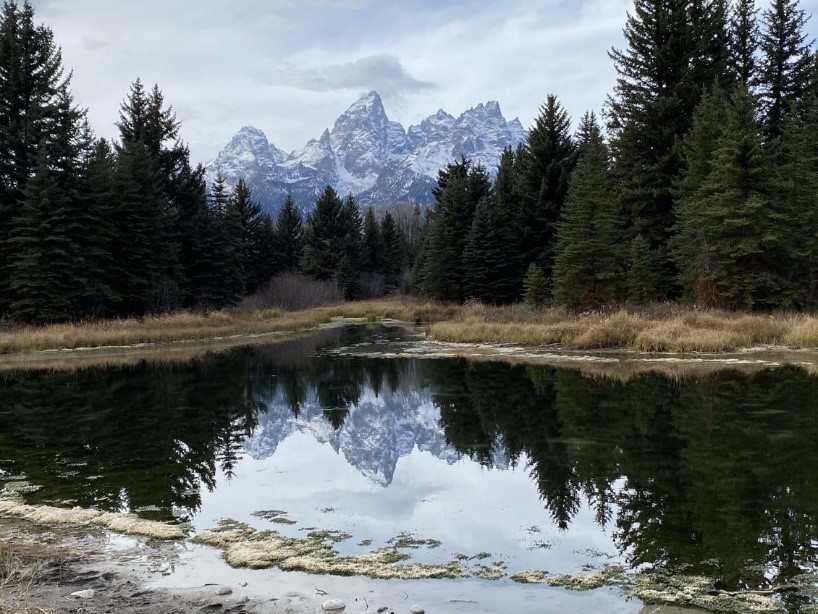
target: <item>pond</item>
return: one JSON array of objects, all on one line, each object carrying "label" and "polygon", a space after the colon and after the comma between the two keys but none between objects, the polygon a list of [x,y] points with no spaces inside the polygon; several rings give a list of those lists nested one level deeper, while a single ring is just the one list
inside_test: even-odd
[{"label": "pond", "polygon": [[[442,611],[541,611],[545,602],[572,611],[640,612],[642,603],[611,587],[584,593],[518,582],[534,571],[573,575],[618,570],[708,577],[723,592],[781,586],[818,571],[818,378],[799,368],[728,370],[678,376],[648,372],[617,378],[591,375],[578,369],[449,358],[397,358],[388,351],[412,336],[403,329],[371,326],[333,329],[300,339],[215,353],[181,363],[145,362],[119,367],[0,374],[0,485],[19,492],[27,503],[132,512],[149,519],[192,524],[194,534],[212,537],[186,547],[175,567],[157,582],[169,584],[199,577],[202,566],[222,565],[225,578],[237,573],[217,558],[270,570],[240,572],[244,578],[263,573],[266,582],[309,587],[335,580],[302,572],[345,573],[344,565],[418,589]],[[314,570],[308,557],[284,561],[259,547],[270,534],[285,545],[320,544],[323,559]],[[218,535],[244,539],[256,558],[245,562]],[[794,612],[810,605],[809,597],[800,592],[780,596],[782,607]],[[405,566],[440,579],[411,581],[383,572]],[[363,565],[372,552],[401,556]]]}]

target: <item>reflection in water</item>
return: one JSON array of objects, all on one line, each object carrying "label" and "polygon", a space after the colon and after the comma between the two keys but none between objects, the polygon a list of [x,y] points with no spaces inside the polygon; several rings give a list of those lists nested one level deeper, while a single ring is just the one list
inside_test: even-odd
[{"label": "reflection in water", "polygon": [[[609,532],[632,566],[646,565],[718,576],[726,588],[780,583],[816,565],[818,505],[816,396],[818,379],[798,369],[786,368],[747,374],[730,371],[678,380],[655,374],[641,375],[625,382],[584,376],[577,371],[541,366],[515,366],[459,360],[383,360],[315,355],[322,348],[357,342],[373,333],[351,328],[269,347],[241,349],[181,365],[92,370],[75,373],[20,373],[4,375],[0,391],[0,468],[7,476],[23,474],[43,489],[26,497],[30,502],[71,501],[83,506],[138,510],[157,518],[189,517],[201,507],[201,488],[213,489],[218,471],[230,477],[240,456],[269,457],[294,432],[306,433],[342,452],[347,462],[380,486],[390,485],[400,459],[419,448],[450,464],[465,456],[493,468],[526,466],[553,523],[568,532],[583,502],[590,502],[599,528]],[[377,336],[396,335],[386,329],[377,329]]]}]

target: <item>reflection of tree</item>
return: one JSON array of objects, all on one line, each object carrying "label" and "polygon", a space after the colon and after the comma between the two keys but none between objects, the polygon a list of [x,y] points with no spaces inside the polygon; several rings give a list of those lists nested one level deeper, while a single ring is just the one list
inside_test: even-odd
[{"label": "reflection of tree", "polygon": [[[576,513],[582,492],[594,508],[600,526],[615,522],[617,540],[634,565],[647,564],[674,569],[694,569],[720,576],[726,586],[758,586],[768,581],[783,582],[797,572],[818,563],[818,482],[815,478],[818,430],[818,379],[798,369],[777,369],[750,375],[731,371],[677,381],[655,374],[638,376],[625,383],[582,376],[579,372],[542,367],[519,367],[450,361],[428,365],[429,378],[449,443],[482,462],[490,462],[493,448],[499,440],[513,459],[525,452],[547,510],[558,525],[566,528]],[[765,581],[764,568],[776,576]]]}]

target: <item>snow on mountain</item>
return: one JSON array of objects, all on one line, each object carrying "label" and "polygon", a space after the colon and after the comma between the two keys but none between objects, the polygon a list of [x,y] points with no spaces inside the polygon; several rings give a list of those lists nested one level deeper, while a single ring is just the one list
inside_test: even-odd
[{"label": "snow on mountain", "polygon": [[415,448],[433,455],[450,464],[457,462],[462,456],[447,444],[445,434],[439,423],[440,413],[433,403],[429,391],[392,393],[382,391],[378,396],[369,388],[357,403],[349,408],[349,413],[340,429],[334,430],[326,418],[314,392],[302,406],[300,415],[295,417],[283,398],[271,399],[252,437],[245,443],[245,449],[252,458],[262,459],[271,457],[283,441],[298,432],[309,433],[320,443],[329,445],[351,465],[375,483],[385,487],[391,483],[399,459],[410,454]]},{"label": "snow on mountain", "polygon": [[528,134],[518,119],[506,121],[496,100],[477,105],[456,118],[442,110],[406,130],[400,123],[389,120],[379,95],[372,90],[352,104],[320,138],[309,141],[303,149],[287,154],[269,143],[263,132],[251,127],[242,128],[215,160],[206,165],[209,184],[220,174],[232,185],[242,177],[266,210],[276,213],[289,193],[303,210],[311,209],[318,195],[329,184],[342,195],[353,194],[362,205],[386,205],[401,202],[414,202],[425,204],[432,202],[431,188],[435,185],[438,171],[463,156],[481,164],[491,173],[495,171],[503,149],[510,145],[514,147],[525,141]]}]

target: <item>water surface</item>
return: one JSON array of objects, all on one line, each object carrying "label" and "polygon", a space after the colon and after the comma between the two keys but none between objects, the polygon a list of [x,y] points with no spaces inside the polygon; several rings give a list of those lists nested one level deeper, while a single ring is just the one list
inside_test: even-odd
[{"label": "water surface", "polygon": [[[311,529],[337,529],[353,536],[335,546],[345,555],[388,544],[401,533],[437,540],[441,546],[412,551],[415,560],[437,562],[484,553],[507,566],[507,577],[497,582],[473,581],[487,600],[488,590],[528,612],[526,601],[543,595],[575,610],[639,611],[640,606],[603,589],[583,599],[555,589],[514,585],[508,576],[523,569],[572,574],[607,564],[715,577],[725,590],[783,585],[801,573],[814,572],[818,550],[818,378],[791,366],[746,373],[733,370],[676,378],[650,373],[619,380],[585,375],[579,370],[450,359],[431,360],[366,358],[327,351],[366,342],[385,347],[401,340],[401,329],[361,327],[327,331],[305,339],[205,356],[190,362],[62,372],[13,372],[0,375],[0,481],[25,479],[41,488],[25,495],[27,502],[135,512],[149,519],[191,522],[197,531],[211,528],[223,517],[302,538]],[[253,513],[264,510],[282,510],[294,524],[273,524]],[[441,599],[462,593],[464,581],[442,581]],[[787,605],[796,612],[803,598],[789,596]]]}]

